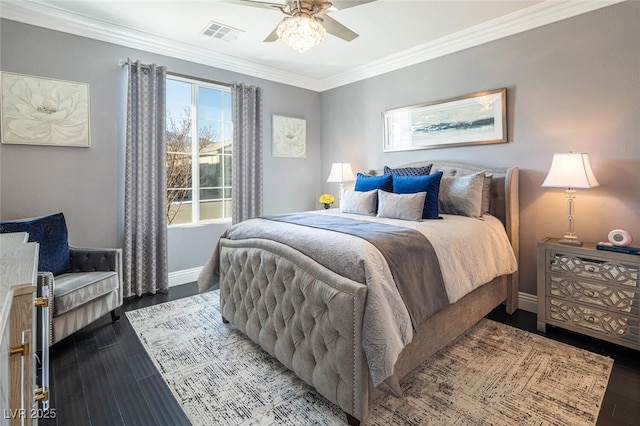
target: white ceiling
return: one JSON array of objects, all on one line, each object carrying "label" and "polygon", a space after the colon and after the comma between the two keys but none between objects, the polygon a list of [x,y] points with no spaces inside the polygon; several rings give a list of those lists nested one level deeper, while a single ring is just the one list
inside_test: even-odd
[{"label": "white ceiling", "polygon": [[[284,17],[280,11],[245,6],[223,0],[69,0],[61,1],[39,0],[0,0],[0,16],[5,18],[205,64],[315,90],[322,91],[527,30],[616,3],[621,0],[586,1],[582,0],[465,0],[379,0],[330,13],[331,17],[358,33],[359,37],[349,43],[329,34],[322,44],[304,53],[298,53],[281,42],[263,43],[264,39]],[[230,26],[242,31],[236,40],[224,41],[206,36],[201,33],[213,21]]]}]

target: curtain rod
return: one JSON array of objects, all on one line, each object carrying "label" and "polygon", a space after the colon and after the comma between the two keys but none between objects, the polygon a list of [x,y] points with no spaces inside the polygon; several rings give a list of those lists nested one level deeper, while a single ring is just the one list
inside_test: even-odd
[{"label": "curtain rod", "polygon": [[231,87],[233,85],[230,83],[222,82],[203,78],[186,75],[167,71],[167,74],[177,77],[188,79],[195,80],[211,84],[213,84],[227,87]]},{"label": "curtain rod", "polygon": [[[182,78],[195,80],[211,84],[213,84],[231,88],[232,84],[208,79],[181,74],[167,71],[167,74],[173,76]],[[130,59],[125,60],[120,58],[118,61],[119,66],[123,67],[127,66],[131,62]],[[142,67],[149,69],[149,66],[143,64]]]}]

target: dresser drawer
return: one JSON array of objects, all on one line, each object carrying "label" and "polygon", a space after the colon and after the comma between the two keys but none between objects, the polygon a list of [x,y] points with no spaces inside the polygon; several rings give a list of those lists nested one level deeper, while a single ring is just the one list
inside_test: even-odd
[{"label": "dresser drawer", "polygon": [[582,279],[565,275],[548,274],[547,295],[558,298],[577,303],[626,315],[634,315],[640,317],[640,289],[626,288],[623,286],[616,286],[592,280]]},{"label": "dresser drawer", "polygon": [[640,289],[640,266],[636,263],[626,262],[609,259],[600,258],[596,256],[592,257],[581,256],[570,252],[550,250],[549,252],[548,272],[555,274],[560,274],[590,279],[607,283],[612,283]]},{"label": "dresser drawer", "polygon": [[546,322],[579,332],[627,346],[636,347],[640,344],[640,320],[636,317],[628,316],[586,306],[560,299],[549,297],[547,301]]}]

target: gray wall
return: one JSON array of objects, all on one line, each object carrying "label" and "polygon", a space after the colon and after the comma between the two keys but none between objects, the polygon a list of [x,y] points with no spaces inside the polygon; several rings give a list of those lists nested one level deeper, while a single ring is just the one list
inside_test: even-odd
[{"label": "gray wall", "polygon": [[[91,94],[91,129],[92,145],[90,149],[0,145],[0,218],[4,220],[63,211],[69,222],[71,243],[79,245],[122,246],[124,116],[126,92],[126,71],[117,66],[117,59],[127,57],[167,65],[170,71],[222,81],[258,84],[264,88],[264,156],[265,214],[318,208],[317,197],[320,192],[336,193],[337,185],[324,183],[332,162],[351,161],[357,171],[425,159],[451,159],[500,166],[518,166],[521,170],[521,290],[535,295],[535,243],[547,235],[560,236],[567,230],[566,201],[562,189],[540,188],[554,152],[588,152],[601,187],[577,192],[576,232],[583,240],[603,240],[611,228],[627,228],[640,242],[640,106],[640,2],[626,2],[320,94],[243,75],[9,21],[1,20],[1,70],[89,83]],[[509,143],[502,144],[382,154],[381,112],[387,109],[438,100],[498,87],[508,88]],[[169,245],[170,272],[202,266],[224,226],[195,226],[171,229]],[[282,159],[270,157],[271,114],[306,118],[308,135],[308,159]]]},{"label": "gray wall", "polygon": [[[576,202],[576,232],[580,239],[594,241],[605,240],[610,229],[619,227],[629,230],[640,245],[640,55],[640,2],[626,2],[583,15],[323,93],[322,152],[324,173],[328,173],[331,161],[352,162],[356,171],[416,161],[434,159],[457,160],[496,166],[518,166],[521,170],[520,192],[521,234],[521,291],[532,294],[536,292],[536,243],[546,236],[561,236],[568,230],[566,198],[563,189],[541,188],[554,152],[588,152],[594,172],[601,186],[587,190],[578,190]],[[507,87],[509,143],[389,153],[382,153],[382,111],[389,109],[444,99],[500,87]],[[335,190],[330,184],[322,183],[325,191]]]},{"label": "gray wall", "polygon": [[[127,70],[118,66],[118,60],[128,58],[167,66],[170,72],[230,83],[237,82],[260,85],[264,91],[263,111],[264,128],[264,212],[268,214],[297,210],[306,210],[318,207],[316,198],[320,191],[321,98],[319,93],[227,71],[11,21],[0,20],[0,70],[57,79],[90,83],[90,112],[91,148],[83,148],[9,145],[0,144],[0,220],[37,216],[62,211],[67,219],[71,244],[82,246],[123,247],[124,163]],[[218,237],[227,225],[204,225],[169,229],[169,272],[203,266]],[[307,119],[307,159],[285,159],[271,157],[271,114]]]}]

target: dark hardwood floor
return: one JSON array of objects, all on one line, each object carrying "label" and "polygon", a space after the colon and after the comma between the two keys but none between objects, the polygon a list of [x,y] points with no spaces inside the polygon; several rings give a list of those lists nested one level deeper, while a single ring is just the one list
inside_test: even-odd
[{"label": "dark hardwood floor", "polygon": [[[195,282],[171,288],[169,294],[163,294],[127,299],[121,311],[120,320],[114,323],[107,315],[52,347],[50,377],[51,407],[55,412],[56,419],[40,419],[40,425],[186,425],[190,424],[138,339],[124,312],[189,296],[198,293]],[[553,327],[548,327],[547,337],[613,358],[615,362],[597,424],[603,426],[614,425],[619,426],[640,424],[640,352]],[[505,313],[504,307],[499,307],[489,314],[488,318],[538,334],[534,314],[522,310],[511,316]]]}]

